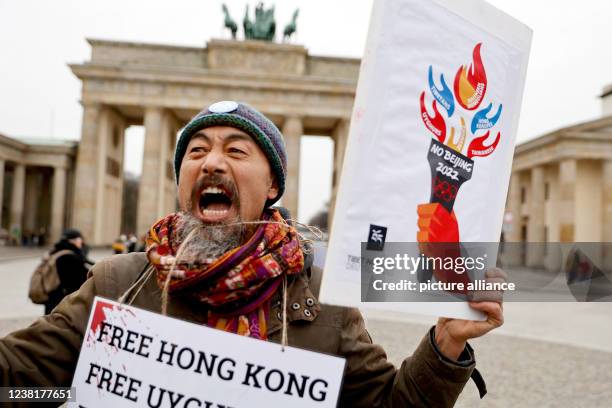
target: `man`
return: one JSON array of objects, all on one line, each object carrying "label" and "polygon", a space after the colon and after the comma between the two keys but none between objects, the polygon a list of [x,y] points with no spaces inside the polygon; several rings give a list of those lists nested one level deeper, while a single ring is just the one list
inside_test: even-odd
[{"label": "man", "polygon": [[132,233],[130,233],[129,235],[128,233],[127,246],[127,251],[128,253],[135,252],[137,249],[138,242],[138,238]]},{"label": "man", "polygon": [[287,282],[288,343],[293,346],[341,356],[347,361],[339,405],[349,407],[406,406],[452,406],[474,370],[474,356],[466,341],[502,324],[502,312],[500,303],[484,302],[471,306],[487,314],[488,320],[481,322],[442,319],[426,334],[414,354],[406,359],[399,370],[389,363],[382,348],[373,344],[358,310],[319,304],[316,298],[321,271],[314,268],[302,249],[297,233],[272,206],[283,195],[287,165],[282,135],[266,117],[246,104],[226,101],[216,103],[200,113],[182,130],[175,152],[175,168],[181,212],[164,217],[152,226],[147,236],[147,252],[115,256],[97,264],[80,290],[63,301],[52,314],[39,320],[29,327],[0,340],[0,385],[68,385],[71,381],[94,295],[123,300],[135,306],[246,336],[276,342],[281,340],[283,280]]},{"label": "man", "polygon": [[56,268],[60,283],[58,287],[49,293],[49,298],[45,305],[45,314],[49,314],[60,302],[63,298],[77,290],[86,281],[88,271],[93,263],[87,259],[84,249],[84,241],[81,232],[76,229],[67,229],[63,233],[59,241],[55,243],[54,248],[51,250],[50,255],[56,254],[63,250],[63,254],[56,258]]}]

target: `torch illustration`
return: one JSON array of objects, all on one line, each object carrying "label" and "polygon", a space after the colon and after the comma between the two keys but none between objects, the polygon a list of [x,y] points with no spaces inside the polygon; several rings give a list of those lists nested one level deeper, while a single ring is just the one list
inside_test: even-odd
[{"label": "torch illustration", "polygon": [[[501,138],[500,131],[491,144],[489,140],[493,128],[501,116],[502,108],[501,103],[492,116],[493,102],[483,109],[477,110],[484,99],[487,89],[487,77],[480,53],[482,44],[478,43],[473,50],[473,60],[469,67],[461,66],[456,73],[452,91],[447,84],[442,73],[440,77],[441,88],[435,84],[432,65],[428,71],[428,88],[433,100],[431,107],[433,114],[428,111],[425,91],[420,94],[420,115],[427,130],[433,134],[427,157],[431,171],[431,191],[429,204],[418,205],[419,229],[417,237],[422,253],[430,257],[440,256],[456,258],[461,256],[460,235],[459,227],[453,208],[461,186],[471,179],[474,169],[474,157],[487,157],[494,152]],[[432,272],[438,281],[447,282],[461,282],[467,285],[471,279],[465,274],[457,274],[453,269],[439,266],[431,270],[418,271],[420,282],[430,279]],[[450,292],[466,294],[466,290],[454,290]],[[470,120],[469,130],[465,118]]]},{"label": "torch illustration", "polygon": [[[502,106],[500,104],[494,116],[488,117],[493,107],[492,103],[472,116],[469,132],[472,137],[466,152],[463,151],[468,137],[468,131],[464,116],[479,108],[487,89],[487,79],[480,53],[482,43],[478,43],[473,50],[473,61],[469,67],[461,66],[457,72],[454,82],[454,93],[445,82],[444,75],[440,75],[441,88],[436,87],[433,77],[433,69],[430,65],[428,74],[429,90],[434,99],[432,103],[433,115],[428,112],[425,99],[426,91],[420,94],[420,107],[421,117],[425,126],[433,135],[427,157],[430,165],[432,178],[430,203],[439,203],[451,214],[460,186],[472,177],[474,166],[473,157],[484,157],[492,154],[499,142],[501,135],[499,131],[492,144],[484,145],[490,136],[491,130],[501,115]],[[459,116],[459,123],[449,128],[446,123],[451,121],[452,115]],[[438,104],[445,110],[447,120],[438,108]],[[482,136],[476,135],[486,130]]]}]

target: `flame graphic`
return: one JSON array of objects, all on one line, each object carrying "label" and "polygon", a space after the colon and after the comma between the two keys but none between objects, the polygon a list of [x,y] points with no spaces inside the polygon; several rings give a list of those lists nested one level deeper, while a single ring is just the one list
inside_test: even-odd
[{"label": "flame graphic", "polygon": [[420,103],[421,117],[427,129],[431,131],[437,138],[440,143],[444,143],[446,136],[446,124],[443,117],[440,113],[437,108],[435,99],[432,104],[435,115],[433,117],[429,115],[425,105],[425,92],[422,92],[420,98]]},{"label": "flame graphic", "polygon": [[487,116],[492,109],[493,105],[491,102],[487,107],[477,112],[474,116],[471,123],[471,132],[475,134],[479,130],[484,130],[492,128],[496,124],[499,119],[501,115],[502,109],[502,105],[500,104],[497,111],[493,116],[489,118]]},{"label": "flame graphic", "polygon": [[487,86],[487,79],[483,63],[480,54],[480,50],[482,43],[478,43],[473,50],[473,62],[469,68],[465,66],[461,66],[457,72],[454,83],[454,90],[455,96],[459,104],[464,108],[468,110],[474,110],[479,106],[484,97]]},{"label": "flame graphic", "polygon": [[461,116],[460,120],[461,124],[461,128],[460,135],[456,143],[454,139],[455,128],[451,126],[450,136],[447,143],[448,146],[461,154],[466,138],[466,128],[464,119]]},{"label": "flame graphic", "polygon": [[[434,99],[432,103],[433,117],[428,111],[425,100],[425,90],[420,95],[420,110],[421,118],[426,127],[437,139],[441,143],[461,154],[467,154],[468,158],[489,156],[496,148],[502,135],[499,131],[492,144],[484,145],[502,114],[502,103],[492,115],[493,103],[489,103],[487,107],[476,112],[472,116],[468,115],[467,122],[474,138],[469,145],[466,153],[462,152],[467,142],[466,120],[460,115],[460,128],[454,122],[447,123],[457,108],[456,103],[462,108],[469,111],[476,110],[484,99],[487,88],[487,78],[481,55],[482,42],[474,46],[472,54],[473,61],[469,66],[461,66],[456,75],[453,89],[448,88],[443,74],[440,74],[441,89],[435,84],[434,79],[433,67],[429,64],[427,77],[429,91]],[[438,108],[440,105],[444,108],[446,115],[441,114]],[[477,136],[478,131],[488,131],[482,136]],[[456,129],[459,133],[455,140]],[[448,138],[446,129],[450,129]]]},{"label": "flame graphic", "polygon": [[454,98],[451,90],[446,83],[445,79],[443,74],[440,74],[440,81],[443,87],[440,89],[436,87],[433,77],[433,70],[431,65],[429,66],[428,77],[429,87],[431,92],[433,96],[437,101],[447,112],[449,118],[453,115],[455,107]]},{"label": "flame graphic", "polygon": [[490,155],[496,148],[501,136],[499,131],[494,142],[488,146],[485,146],[484,143],[490,135],[490,130],[485,135],[475,138],[470,144],[468,148],[468,158],[477,157],[484,157]]}]

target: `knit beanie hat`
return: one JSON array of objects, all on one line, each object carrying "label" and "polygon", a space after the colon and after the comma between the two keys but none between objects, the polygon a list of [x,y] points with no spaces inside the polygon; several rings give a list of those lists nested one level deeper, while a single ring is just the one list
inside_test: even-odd
[{"label": "knit beanie hat", "polygon": [[181,164],[191,137],[197,132],[205,128],[215,126],[230,126],[243,131],[251,136],[266,156],[277,182],[279,191],[276,197],[266,201],[266,207],[270,206],[280,199],[285,189],[285,184],[287,164],[286,150],[282,134],[276,126],[264,115],[246,103],[230,101],[221,101],[213,104],[196,115],[183,129],[180,135],[176,146],[174,162],[176,181],[178,185]]},{"label": "knit beanie hat", "polygon": [[69,229],[64,230],[60,239],[65,240],[69,240],[79,238],[83,238],[82,234],[81,233],[78,229],[69,228]]}]

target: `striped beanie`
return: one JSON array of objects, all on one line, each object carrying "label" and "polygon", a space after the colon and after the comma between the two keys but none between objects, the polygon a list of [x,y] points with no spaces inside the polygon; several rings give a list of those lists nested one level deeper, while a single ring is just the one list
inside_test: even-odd
[{"label": "striped beanie", "polygon": [[272,172],[275,175],[279,191],[275,198],[267,200],[266,205],[268,207],[274,204],[284,194],[287,166],[287,156],[283,136],[277,127],[264,115],[246,103],[230,101],[221,101],[213,104],[199,113],[185,126],[181,132],[176,146],[174,162],[176,181],[178,185],[181,164],[191,137],[197,132],[205,128],[215,126],[230,126],[243,131],[252,137],[268,159]]}]

